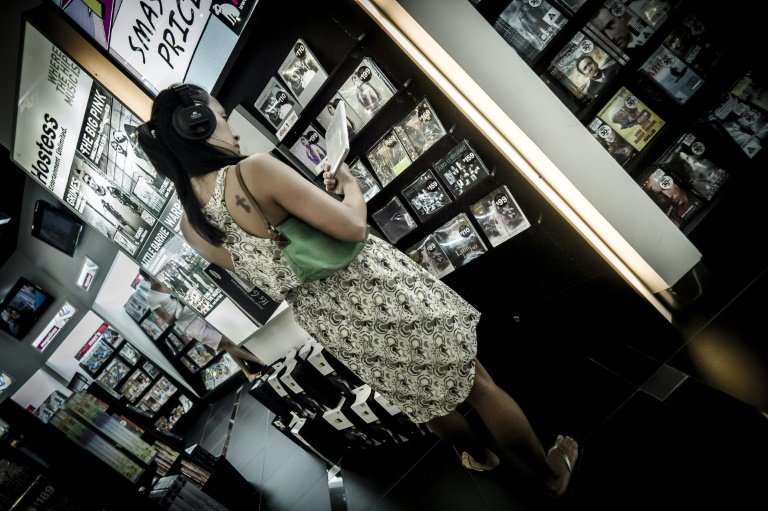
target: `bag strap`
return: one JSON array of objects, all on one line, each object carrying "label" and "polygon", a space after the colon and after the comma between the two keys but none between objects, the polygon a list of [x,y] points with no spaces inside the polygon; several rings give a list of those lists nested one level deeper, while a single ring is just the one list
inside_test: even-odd
[{"label": "bag strap", "polygon": [[247,197],[266,226],[271,239],[276,241],[281,238],[279,231],[269,222],[258,205],[258,203],[247,187],[241,174],[239,161],[236,165],[236,174],[239,184],[245,193]]}]

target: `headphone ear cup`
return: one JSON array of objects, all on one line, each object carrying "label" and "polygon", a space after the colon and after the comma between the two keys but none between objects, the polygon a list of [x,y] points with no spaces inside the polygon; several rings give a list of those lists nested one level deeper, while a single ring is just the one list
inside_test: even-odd
[{"label": "headphone ear cup", "polygon": [[174,112],[172,119],[172,124],[177,133],[183,138],[190,140],[203,140],[209,138],[214,131],[217,123],[215,115],[208,105],[198,102],[190,106],[178,106]]}]

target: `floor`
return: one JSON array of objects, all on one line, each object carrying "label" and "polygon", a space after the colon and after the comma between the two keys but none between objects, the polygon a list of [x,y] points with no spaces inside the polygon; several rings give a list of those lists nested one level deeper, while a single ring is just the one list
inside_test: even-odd
[{"label": "floor", "polygon": [[[547,306],[524,311],[501,327],[490,318],[480,329],[479,357],[498,383],[518,400],[545,445],[550,445],[557,433],[568,433],[580,440],[581,454],[568,494],[557,500],[548,499],[518,461],[506,459],[495,472],[480,473],[463,470],[453,449],[432,435],[395,447],[377,447],[345,456],[329,477],[329,466],[271,426],[273,415],[242,388],[212,404],[186,437],[188,444],[199,443],[215,454],[223,454],[260,492],[259,502],[244,503],[244,509],[300,511],[504,510],[583,509],[646,509],[652,507],[692,509],[723,505],[727,509],[765,509],[764,490],[768,477],[768,416],[759,410],[767,411],[768,353],[760,327],[768,284],[768,272],[763,272],[736,296],[721,303],[705,299],[690,313],[680,312],[677,329],[635,301],[639,299],[598,278],[578,289],[551,299]],[[596,302],[574,299],[588,295],[610,304],[610,314],[588,310]],[[472,422],[479,420],[473,410],[462,410]],[[552,321],[550,310],[558,310],[559,321]]]}]

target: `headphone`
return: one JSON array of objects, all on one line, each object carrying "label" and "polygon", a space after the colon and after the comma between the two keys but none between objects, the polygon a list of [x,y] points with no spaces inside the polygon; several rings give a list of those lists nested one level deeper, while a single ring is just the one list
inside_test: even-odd
[{"label": "headphone", "polygon": [[173,86],[173,90],[181,100],[182,104],[175,109],[172,119],[172,125],[176,132],[183,138],[189,140],[203,140],[209,138],[216,128],[217,123],[216,118],[214,113],[208,105],[198,100],[193,99],[188,84],[179,84]]}]

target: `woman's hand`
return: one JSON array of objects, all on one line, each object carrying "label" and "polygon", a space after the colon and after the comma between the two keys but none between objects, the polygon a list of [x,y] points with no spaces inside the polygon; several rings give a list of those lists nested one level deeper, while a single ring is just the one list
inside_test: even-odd
[{"label": "woman's hand", "polygon": [[334,178],[327,165],[323,167],[323,177],[326,190],[334,194],[344,195],[345,186],[349,186],[356,185],[356,180],[352,175],[348,166],[346,163],[342,163]]}]

